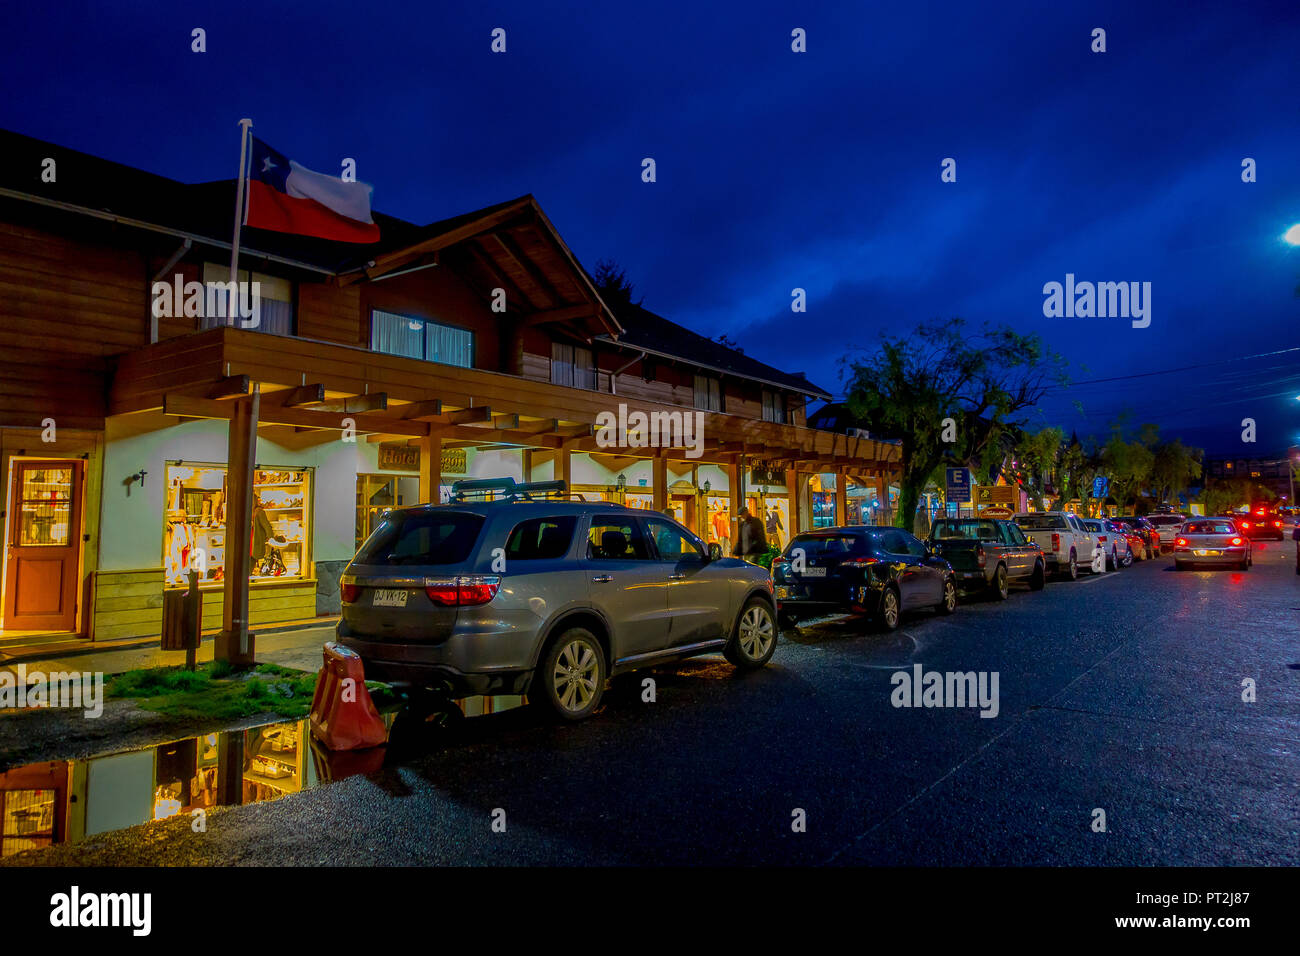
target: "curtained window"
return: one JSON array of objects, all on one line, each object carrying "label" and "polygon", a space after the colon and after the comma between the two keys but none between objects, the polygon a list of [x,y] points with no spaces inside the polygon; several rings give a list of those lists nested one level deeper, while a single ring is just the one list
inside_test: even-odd
[{"label": "curtained window", "polygon": [[469,368],[473,367],[473,353],[474,339],[472,331],[376,309],[371,314],[371,348],[375,351]]}]

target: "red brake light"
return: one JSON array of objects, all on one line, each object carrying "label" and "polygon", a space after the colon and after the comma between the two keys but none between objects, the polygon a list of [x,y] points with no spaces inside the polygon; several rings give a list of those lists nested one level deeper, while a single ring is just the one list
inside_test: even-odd
[{"label": "red brake light", "polygon": [[986,553],[983,544],[981,543],[976,545],[976,554],[979,567],[983,568],[986,564]]},{"label": "red brake light", "polygon": [[1241,524],[1244,529],[1248,529],[1251,525],[1249,521],[1242,521]]},{"label": "red brake light", "polygon": [[1280,521],[1275,521],[1274,524],[1275,527],[1280,527],[1282,526],[1282,522]]},{"label": "red brake light", "polygon": [[1051,536],[1052,548],[1053,552],[1059,552],[1060,548],[1060,534],[1054,531]]},{"label": "red brake light", "polygon": [[1243,540],[1239,537],[1234,537],[1231,541],[1232,545],[1239,546],[1243,544]]},{"label": "red brake light", "polygon": [[1180,537],[1175,540],[1176,546],[1183,547],[1187,546],[1188,543],[1186,539]]},{"label": "red brake light", "polygon": [[342,584],[340,588],[340,594],[342,603],[347,604],[355,603],[359,597],[361,592],[361,587],[356,584]]},{"label": "red brake light", "polygon": [[840,567],[864,567],[878,562],[878,559],[874,557],[866,557],[864,558],[858,558],[848,559],[840,562]]},{"label": "red brake light", "polygon": [[500,589],[500,576],[465,575],[456,577],[436,579],[432,578],[425,578],[425,592],[430,601],[441,606],[474,606],[489,603]]}]

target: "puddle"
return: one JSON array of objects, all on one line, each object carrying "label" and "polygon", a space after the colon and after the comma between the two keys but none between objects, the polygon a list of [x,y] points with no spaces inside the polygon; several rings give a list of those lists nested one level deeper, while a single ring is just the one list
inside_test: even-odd
[{"label": "puddle", "polygon": [[249,728],[171,740],[147,747],[105,752],[88,758],[37,762],[0,772],[0,858],[44,849],[56,844],[74,844],[96,835],[213,808],[269,801],[358,774],[378,772],[392,755],[406,756],[441,739],[466,719],[520,706],[521,698],[473,698],[436,709],[400,706],[383,714],[391,744],[358,751],[329,751],[312,738],[309,719],[268,723]]}]

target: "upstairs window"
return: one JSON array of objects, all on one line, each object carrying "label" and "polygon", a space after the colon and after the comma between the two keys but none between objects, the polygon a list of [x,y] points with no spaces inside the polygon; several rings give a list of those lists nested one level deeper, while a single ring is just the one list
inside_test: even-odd
[{"label": "upstairs window", "polygon": [[371,314],[371,349],[378,352],[426,360],[466,368],[472,368],[474,355],[474,333],[469,330],[376,309]]},{"label": "upstairs window", "polygon": [[[282,278],[248,270],[237,270],[238,281],[242,283],[257,282],[260,300],[258,325],[251,330],[283,335],[294,335],[293,282]],[[199,322],[199,329],[208,329],[227,325],[227,292],[230,275],[229,266],[206,262],[203,265],[203,282],[205,287],[204,310]],[[235,328],[243,328],[243,319],[237,315],[233,323]],[[242,304],[242,293],[236,303],[237,307]],[[248,295],[253,294],[250,285]]]},{"label": "upstairs window", "polygon": [[717,412],[723,412],[723,401],[721,383],[719,379],[704,375],[697,374],[694,378],[694,408]]},{"label": "upstairs window", "polygon": [[598,388],[597,371],[592,350],[566,343],[552,342],[551,382],[555,384],[594,390]]},{"label": "upstairs window", "polygon": [[765,421],[780,423],[787,423],[787,409],[784,395],[775,391],[764,390],[762,394],[762,416]]}]

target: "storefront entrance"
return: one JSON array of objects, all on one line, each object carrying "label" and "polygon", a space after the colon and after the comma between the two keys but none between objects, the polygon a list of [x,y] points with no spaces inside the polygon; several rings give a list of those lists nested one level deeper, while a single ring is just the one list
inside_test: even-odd
[{"label": "storefront entrance", "polygon": [[6,538],[3,625],[6,630],[71,631],[75,630],[80,558],[83,462],[79,460],[15,460],[11,467],[9,486],[9,520]]},{"label": "storefront entrance", "polygon": [[410,476],[375,474],[357,474],[355,547],[358,551],[360,546],[373,531],[386,511],[392,508],[412,505],[419,502],[419,476]]}]

